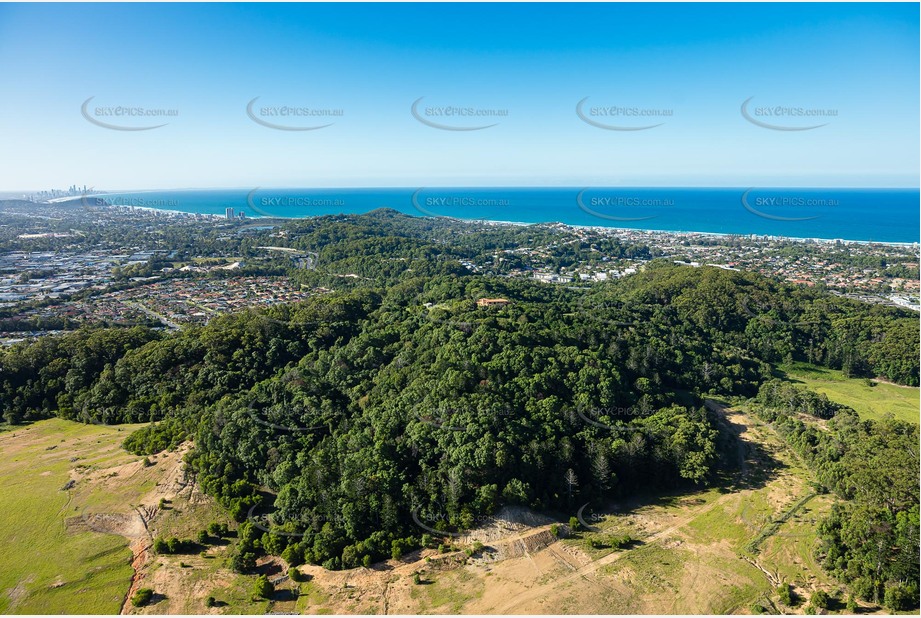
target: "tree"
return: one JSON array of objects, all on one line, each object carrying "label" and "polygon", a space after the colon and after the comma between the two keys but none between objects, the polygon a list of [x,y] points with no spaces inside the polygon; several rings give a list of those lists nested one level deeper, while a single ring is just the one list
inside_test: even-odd
[{"label": "tree", "polygon": [[272,555],[280,555],[287,546],[287,537],[275,534],[267,533],[263,533],[261,540],[262,547],[267,554]]},{"label": "tree", "polygon": [[812,606],[818,609],[828,609],[830,602],[830,598],[826,591],[820,589],[813,593],[810,599],[810,602]]},{"label": "tree", "polygon": [[211,535],[218,538],[223,538],[227,536],[229,532],[227,524],[215,522],[211,522],[207,528],[207,532]]},{"label": "tree", "polygon": [[853,595],[849,595],[847,599],[846,605],[846,609],[849,614],[856,614],[858,609],[858,605]]},{"label": "tree", "polygon": [[913,592],[909,587],[901,583],[896,583],[886,587],[884,598],[884,603],[885,607],[892,611],[906,611],[918,607],[918,600],[917,589]]},{"label": "tree", "polygon": [[244,574],[251,572],[256,567],[256,557],[253,552],[238,551],[233,554],[231,561],[231,569],[237,573]]},{"label": "tree", "polygon": [[[702,389],[727,397],[759,397],[754,404],[843,505],[821,537],[823,566],[845,582],[867,581],[875,598],[883,597],[886,584],[917,582],[917,429],[861,420],[846,408],[770,378],[778,361],[812,359],[837,370],[848,356],[897,381],[917,380],[918,323],[893,308],[870,306],[795,288],[753,274],[709,268],[689,269],[652,261],[644,271],[613,284],[578,291],[510,278],[465,274],[456,261],[499,255],[523,246],[547,247],[550,268],[596,260],[599,249],[649,256],[648,249],[591,243],[540,228],[460,234],[457,224],[411,220],[386,212],[384,216],[328,218],[285,224],[293,244],[316,253],[325,270],[291,273],[298,284],[338,290],[300,303],[215,317],[207,325],[169,334],[143,329],[90,329],[0,349],[0,411],[29,420],[50,416],[97,422],[158,421],[130,435],[124,446],[144,454],[193,437],[187,464],[205,490],[239,522],[239,542],[231,555],[235,571],[249,572],[263,552],[280,552],[290,566],[298,561],[287,542],[295,538],[307,561],[338,569],[401,554],[418,543],[389,544],[414,527],[412,513],[433,518],[429,525],[445,532],[473,527],[505,504],[520,503],[549,512],[569,512],[586,500],[601,502],[615,482],[620,496],[708,484],[719,468],[717,420],[703,408]],[[177,238],[184,252],[203,246],[215,256],[232,247],[244,255],[264,241],[228,234],[226,240]],[[279,533],[266,535],[246,519],[271,488]],[[773,310],[768,321],[745,314],[738,301],[751,295],[760,306],[804,305],[811,310]],[[475,300],[487,296],[513,299],[502,311],[481,311]],[[815,309],[816,299],[840,307],[837,312]],[[709,381],[701,387],[700,365],[706,364]],[[575,410],[608,410],[588,418]],[[610,329],[610,320],[631,324],[629,328]],[[605,310],[585,312],[585,300]],[[624,424],[635,432],[609,431]],[[819,431],[810,416],[829,426]]]},{"label": "tree", "polygon": [[530,488],[527,484],[516,478],[512,478],[507,484],[502,493],[503,498],[509,502],[514,504],[527,505],[529,501]]},{"label": "tree", "polygon": [[578,486],[578,479],[575,473],[572,468],[568,468],[565,474],[564,479],[567,486],[567,493],[569,501],[571,502],[572,496],[573,488]]},{"label": "tree", "polygon": [[266,575],[260,575],[254,583],[253,590],[253,597],[258,598],[269,599],[274,591],[274,586],[268,579]]},{"label": "tree", "polygon": [[291,544],[281,554],[282,559],[286,561],[290,566],[295,567],[305,563],[304,550],[300,544]]},{"label": "tree", "polygon": [[611,481],[611,475],[610,468],[607,457],[604,452],[599,450],[596,454],[592,461],[592,474],[598,486],[601,490],[606,490],[610,487]]}]

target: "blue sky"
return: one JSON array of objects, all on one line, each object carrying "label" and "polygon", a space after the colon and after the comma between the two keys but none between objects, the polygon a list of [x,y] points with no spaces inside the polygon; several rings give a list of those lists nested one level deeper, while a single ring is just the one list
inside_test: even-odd
[{"label": "blue sky", "polygon": [[[0,157],[0,190],[58,188],[77,183],[108,189],[279,186],[594,185],[745,186],[919,186],[919,8],[917,4],[763,4],[299,5],[5,5],[0,5],[0,134],[6,144]],[[96,107],[175,108],[179,115],[163,119],[103,117]],[[263,106],[341,110],[341,117],[274,119],[261,113]],[[494,118],[437,117],[426,113],[445,106],[507,112]],[[247,117],[246,104],[257,96],[256,116],[288,126],[333,125],[313,131],[285,131],[264,127]],[[103,129],[81,115],[81,105],[92,96],[89,117],[121,127],[168,124],[146,132]],[[430,127],[411,115],[411,105],[422,96],[418,113],[428,120],[456,128],[498,123],[480,131],[453,131]],[[648,110],[667,115],[654,118],[597,114],[612,107]],[[587,97],[582,115],[620,129],[662,124],[647,130],[609,130],[590,125],[576,114],[576,104]],[[820,120],[783,110],[777,115],[764,115],[778,107],[826,111]],[[751,97],[748,116],[776,128],[761,127],[742,116],[741,105]]]}]

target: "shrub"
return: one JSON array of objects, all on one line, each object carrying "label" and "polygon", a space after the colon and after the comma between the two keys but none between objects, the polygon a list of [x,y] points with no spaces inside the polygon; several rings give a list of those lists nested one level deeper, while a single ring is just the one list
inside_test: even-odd
[{"label": "shrub", "polygon": [[308,576],[300,571],[296,567],[292,567],[288,569],[288,575],[291,580],[295,582],[304,582],[309,580]]},{"label": "shrub", "polygon": [[616,539],[614,547],[619,548],[624,548],[630,546],[634,541],[632,537],[628,535],[624,535]]},{"label": "shrub", "polygon": [[199,544],[207,544],[210,538],[206,530],[202,530],[198,532],[196,539]]},{"label": "shrub", "polygon": [[328,570],[335,571],[341,569],[341,562],[339,557],[333,557],[323,562],[322,567]]},{"label": "shrub", "polygon": [[138,455],[151,455],[168,449],[172,449],[179,445],[185,438],[185,433],[178,421],[164,421],[140,428],[128,436],[123,443],[123,448],[129,452]]},{"label": "shrub", "polygon": [[413,583],[416,584],[421,584],[423,580],[421,576],[418,572],[414,572],[416,573],[413,573]]},{"label": "shrub", "polygon": [[214,597],[212,596],[208,596],[206,600],[206,606],[210,608],[211,607],[215,607],[216,605],[216,601]]},{"label": "shrub", "polygon": [[780,584],[777,589],[777,593],[782,603],[790,608],[794,605],[794,595],[792,587],[789,583],[784,582]]},{"label": "shrub", "polygon": [[483,543],[479,541],[475,541],[472,545],[465,550],[465,552],[468,557],[472,557],[474,555],[479,554],[483,551],[484,547]]},{"label": "shrub", "polygon": [[149,588],[140,588],[132,597],[131,602],[133,606],[137,607],[146,606],[151,600],[153,596],[153,590]]},{"label": "shrub", "polygon": [[372,563],[372,559],[370,555],[369,554],[365,554],[361,560],[362,566],[366,567],[370,567]]},{"label": "shrub", "polygon": [[574,516],[573,516],[569,518],[569,529],[573,532],[575,532],[579,530],[579,520]]}]

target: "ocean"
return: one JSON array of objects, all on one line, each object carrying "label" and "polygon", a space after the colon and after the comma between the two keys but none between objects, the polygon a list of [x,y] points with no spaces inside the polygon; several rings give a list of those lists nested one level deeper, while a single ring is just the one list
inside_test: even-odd
[{"label": "ocean", "polygon": [[299,218],[340,213],[356,214],[386,207],[414,216],[443,216],[461,219],[529,223],[558,222],[571,225],[681,232],[756,235],[894,243],[919,243],[919,189],[735,188],[432,188],[326,189],[242,189],[150,191],[99,195],[110,204],[191,213],[224,215],[227,207],[250,218],[265,217]]}]

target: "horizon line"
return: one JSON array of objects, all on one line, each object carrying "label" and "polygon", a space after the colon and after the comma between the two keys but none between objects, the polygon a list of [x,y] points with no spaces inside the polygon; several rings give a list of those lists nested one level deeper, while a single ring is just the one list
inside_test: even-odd
[{"label": "horizon line", "polygon": [[[207,186],[146,188],[102,189],[90,187],[92,193],[86,192],[87,196],[100,193],[129,193],[167,191],[198,191],[272,189],[343,189],[347,190],[366,189],[394,189],[417,190],[421,188],[430,189],[575,189],[594,188],[649,189],[745,189],[753,188],[766,189],[816,189],[839,190],[921,190],[921,184],[912,186],[892,186],[870,185],[850,186],[761,184],[747,185],[661,185],[585,183],[581,184],[535,185],[517,185],[427,184],[385,185],[280,185]],[[0,189],[0,193],[38,193],[49,189]]]}]

